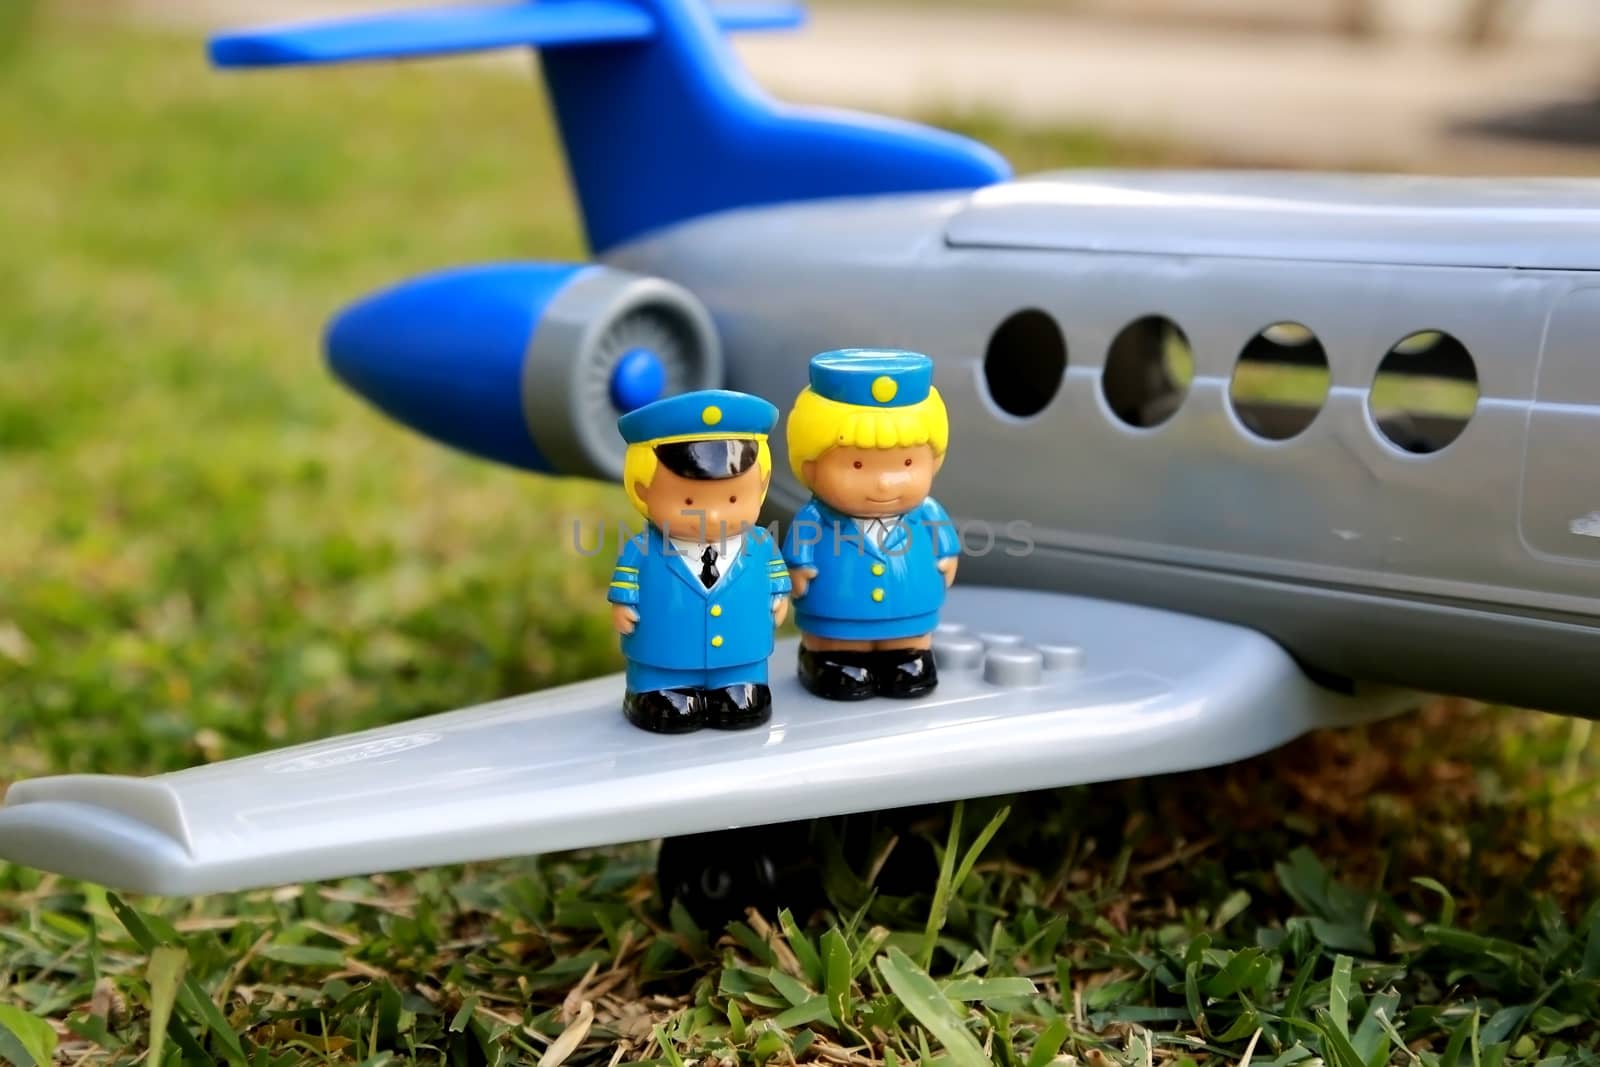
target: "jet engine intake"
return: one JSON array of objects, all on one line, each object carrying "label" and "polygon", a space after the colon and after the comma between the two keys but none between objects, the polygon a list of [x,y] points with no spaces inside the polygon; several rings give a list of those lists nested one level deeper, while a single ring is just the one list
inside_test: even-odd
[{"label": "jet engine intake", "polygon": [[436,440],[478,456],[530,470],[609,479],[620,477],[624,445],[616,429],[617,416],[665,395],[722,385],[723,371],[720,343],[708,312],[692,294],[674,283],[599,265],[517,262],[456,268],[412,279],[352,304],[329,324],[324,343],[334,375],[389,416]]}]

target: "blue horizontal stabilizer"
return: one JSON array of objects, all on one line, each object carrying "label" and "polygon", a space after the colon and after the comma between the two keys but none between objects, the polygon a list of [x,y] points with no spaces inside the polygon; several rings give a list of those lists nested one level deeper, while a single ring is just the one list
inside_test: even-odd
[{"label": "blue horizontal stabilizer", "polygon": [[[460,6],[415,10],[341,20],[255,29],[220,35],[210,42],[210,58],[220,67],[257,67],[413,57],[524,46],[547,48],[643,41],[653,36],[657,24],[647,10],[625,0],[520,0],[516,3]],[[725,30],[787,29],[803,21],[802,8],[782,3],[735,3],[712,9],[718,25]]]},{"label": "blue horizontal stabilizer", "polygon": [[799,5],[780,2],[733,2],[709,4],[713,20],[720,29],[727,32],[795,29],[805,22],[805,9]]},{"label": "blue horizontal stabilizer", "polygon": [[546,47],[645,40],[653,34],[654,22],[644,10],[620,0],[559,0],[553,3],[524,2],[416,10],[336,21],[264,28],[217,36],[211,43],[211,57],[218,66],[248,67],[410,57],[528,45]]}]

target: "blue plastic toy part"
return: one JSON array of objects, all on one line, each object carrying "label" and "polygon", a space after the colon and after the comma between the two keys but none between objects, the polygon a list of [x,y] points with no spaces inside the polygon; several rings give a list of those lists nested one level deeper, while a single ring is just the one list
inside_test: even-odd
[{"label": "blue plastic toy part", "polygon": [[779,2],[761,2],[712,3],[708,6],[713,20],[721,30],[729,32],[778,30],[795,29],[805,22],[805,10],[798,5]]},{"label": "blue plastic toy part", "polygon": [[666,369],[658,353],[649,348],[633,348],[622,354],[612,372],[609,390],[610,399],[619,412],[626,413],[649,404],[662,396],[666,383]]},{"label": "blue plastic toy part", "polygon": [[448,270],[411,280],[355,303],[333,320],[326,333],[326,350],[333,372],[350,388],[400,422],[428,436],[475,455],[530,470],[546,472],[552,467],[530,435],[523,404],[521,382],[525,356],[544,307],[586,267],[567,264],[505,263]]},{"label": "blue plastic toy part", "polygon": [[994,151],[957,135],[890,119],[785,107],[770,100],[745,75],[706,9],[694,0],[638,0],[657,19],[657,33],[648,45],[549,53],[540,66],[551,94],[591,245],[597,253],[680,220],[726,209],[825,197],[975,187],[1006,179],[1010,169]]},{"label": "blue plastic toy part", "polygon": [[795,8],[743,6],[723,14],[694,0],[535,0],[498,7],[452,8],[228,35],[213,42],[212,55],[223,66],[268,65],[409,56],[520,44],[548,48],[541,66],[556,112],[591,246],[597,253],[679,221],[726,209],[828,197],[971,188],[1005,180],[1010,169],[994,151],[954,134],[884,118],[788,108],[769,100],[744,74],[717,28],[775,28],[799,21]]},{"label": "blue plastic toy part", "polygon": [[[278,26],[218,35],[209,43],[212,62],[221,67],[253,67],[415,57],[518,46],[558,47],[640,41],[652,36],[656,23],[646,11],[627,0],[544,0],[503,4],[468,5],[400,12],[335,21]],[[714,8],[714,18],[724,30],[782,29],[800,24],[803,10],[788,4],[745,3]]]}]

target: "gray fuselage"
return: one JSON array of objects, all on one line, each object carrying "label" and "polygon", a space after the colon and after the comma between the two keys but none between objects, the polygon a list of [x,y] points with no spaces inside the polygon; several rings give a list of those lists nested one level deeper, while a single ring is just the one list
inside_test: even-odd
[{"label": "gray fuselage", "polygon": [[[730,212],[673,227],[605,257],[617,266],[674,280],[710,309],[726,353],[727,387],[758,393],[785,407],[804,385],[811,354],[848,345],[919,349],[933,358],[951,420],[951,450],[934,492],[968,534],[962,579],[1126,599],[1254,626],[1329,680],[1372,680],[1586,715],[1600,712],[1600,183],[1449,180],[1310,175],[1074,172],[963,193],[836,200]],[[1448,334],[1469,354],[1477,404],[1448,427],[1449,444],[1422,453],[1394,442],[1369,400],[1380,363],[1401,338]],[[1245,411],[1229,396],[1239,356],[1261,330],[1278,322],[1306,327],[1320,341],[1328,367],[1328,391],[1301,413],[1310,421],[1284,440],[1269,439],[1252,428],[1271,421],[1271,404]],[[1192,382],[1166,392],[1166,410],[1132,416],[1119,404],[1132,389],[1127,365],[1107,368],[1130,325],[1159,316],[1180,328],[1192,350]],[[1036,331],[996,337],[1020,311],[1053,319],[1067,355],[1060,373]],[[778,453],[773,505],[781,515],[805,500]],[[1016,391],[1032,396],[1037,412],[1017,417]],[[1134,380],[1169,373],[1160,366],[1134,367]]]}]

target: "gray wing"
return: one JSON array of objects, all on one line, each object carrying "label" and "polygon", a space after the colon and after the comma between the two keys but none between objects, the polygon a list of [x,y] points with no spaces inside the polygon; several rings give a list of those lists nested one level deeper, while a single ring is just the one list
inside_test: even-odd
[{"label": "gray wing", "polygon": [[79,774],[14,784],[0,813],[0,858],[122,888],[160,894],[195,894],[510,856],[1189,769],[1225,763],[1270,749],[1313,727],[1347,724],[1400,709],[1404,694],[1341,697],[1311,683],[1278,645],[1247,629],[1157,610],[1055,594],[982,588],[953,589],[936,645],[942,680],[930,699],[836,704],[809,696],[794,679],[795,644],[781,643],[772,664],[775,715],[768,727],[661,737],[632,728],[618,711],[623,679],[613,676],[329,740],[146,779]]}]

